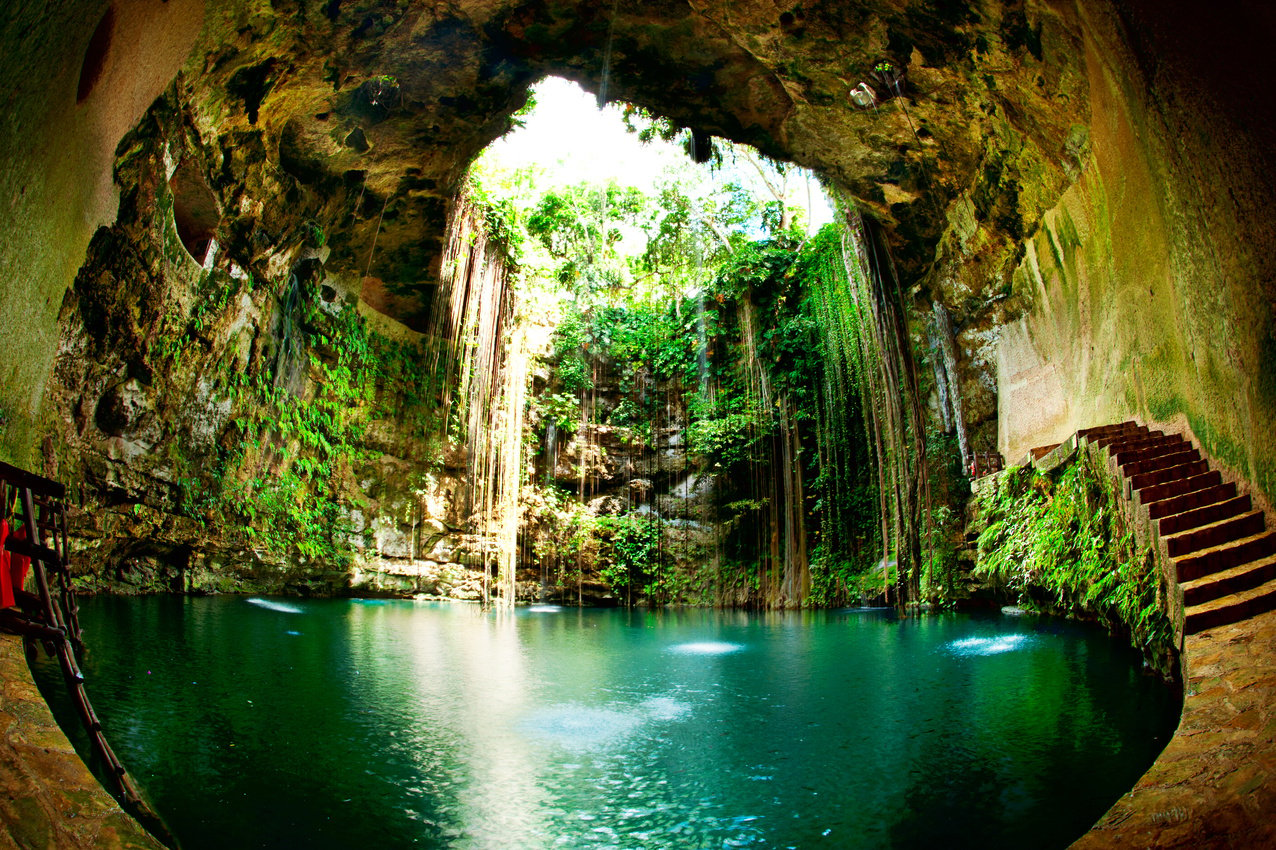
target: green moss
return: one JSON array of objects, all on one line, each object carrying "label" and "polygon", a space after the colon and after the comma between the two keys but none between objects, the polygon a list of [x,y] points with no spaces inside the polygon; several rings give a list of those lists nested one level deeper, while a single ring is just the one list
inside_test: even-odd
[{"label": "green moss", "polygon": [[1067,293],[1070,289],[1068,277],[1063,255],[1058,242],[1055,237],[1054,229],[1048,225],[1042,228],[1050,248],[1051,255],[1058,273],[1062,292]]},{"label": "green moss", "polygon": [[1254,374],[1254,378],[1259,402],[1262,407],[1269,410],[1276,410],[1276,332],[1270,325],[1265,333],[1261,335],[1258,345],[1258,364]]},{"label": "green moss", "polygon": [[1050,247],[1052,256],[1056,266],[1062,274],[1064,267],[1064,259],[1052,227],[1046,225],[1043,230]]},{"label": "green moss", "polygon": [[1083,451],[1074,462],[1048,476],[1030,467],[1013,467],[977,497],[981,529],[975,575],[991,581],[1017,603],[1032,610],[1097,619],[1112,631],[1126,634],[1156,668],[1168,677],[1174,669],[1173,629],[1166,614],[1160,574],[1150,547],[1139,547],[1121,509],[1115,483],[1097,457]]},{"label": "green moss", "polygon": [[1148,416],[1155,421],[1168,421],[1178,414],[1186,410],[1186,405],[1181,397],[1175,394],[1166,396],[1151,396],[1146,400]]},{"label": "green moss", "polygon": [[1058,218],[1058,227],[1060,239],[1066,255],[1070,261],[1076,249],[1082,246],[1083,242],[1073,217],[1067,209],[1063,207],[1060,211]]},{"label": "green moss", "polygon": [[1248,453],[1245,447],[1234,442],[1226,437],[1210,422],[1194,411],[1187,411],[1187,418],[1192,431],[1204,452],[1224,465],[1247,477],[1251,476]]}]

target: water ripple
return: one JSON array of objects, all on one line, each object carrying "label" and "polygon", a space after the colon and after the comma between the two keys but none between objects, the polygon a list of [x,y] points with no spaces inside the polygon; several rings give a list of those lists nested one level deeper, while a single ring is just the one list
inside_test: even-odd
[{"label": "water ripple", "polygon": [[533,737],[571,749],[593,749],[622,740],[635,730],[642,722],[642,718],[634,714],[608,708],[598,708],[569,703],[549,706],[528,716],[520,725],[523,731]]},{"label": "water ripple", "polygon": [[288,604],[254,597],[246,600],[249,603],[265,609],[282,613],[298,614],[303,613],[302,609],[296,606]]}]

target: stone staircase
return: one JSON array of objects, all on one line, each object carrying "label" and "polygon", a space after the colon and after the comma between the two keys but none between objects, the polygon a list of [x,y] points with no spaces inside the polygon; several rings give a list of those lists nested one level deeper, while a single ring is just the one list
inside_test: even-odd
[{"label": "stone staircase", "polygon": [[1033,462],[1040,468],[1058,466],[1083,440],[1106,450],[1112,472],[1123,481],[1124,495],[1133,502],[1137,515],[1145,515],[1158,542],[1162,558],[1171,568],[1182,594],[1184,634],[1190,634],[1239,621],[1276,608],[1276,530],[1269,529],[1264,511],[1255,509],[1249,494],[1238,494],[1235,482],[1224,483],[1221,476],[1189,441],[1176,434],[1165,434],[1131,422],[1082,430],[1064,444]]}]

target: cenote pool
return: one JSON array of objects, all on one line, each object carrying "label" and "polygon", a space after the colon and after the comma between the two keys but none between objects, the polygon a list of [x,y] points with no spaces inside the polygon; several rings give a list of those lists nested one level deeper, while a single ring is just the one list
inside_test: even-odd
[{"label": "cenote pool", "polygon": [[[1138,657],[1096,629],[1052,619],[948,614],[901,620],[881,609],[781,614],[686,610],[656,612],[532,607],[505,614],[431,603],[156,597],[84,599],[81,619],[92,651],[85,664],[90,691],[113,745],[186,848],[479,847],[483,848],[962,847],[1063,847],[1085,831],[1152,763],[1176,726],[1181,701],[1172,689],[1141,673]],[[37,671],[46,689],[59,683],[54,665]]]}]

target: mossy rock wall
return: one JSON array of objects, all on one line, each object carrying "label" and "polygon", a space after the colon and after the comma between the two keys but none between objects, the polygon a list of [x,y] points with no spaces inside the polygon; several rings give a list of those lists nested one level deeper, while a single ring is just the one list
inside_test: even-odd
[{"label": "mossy rock wall", "polygon": [[[1087,14],[1085,46],[1091,96],[1090,153],[1081,176],[1043,220],[1015,273],[1013,298],[1031,306],[1027,315],[1001,329],[998,358],[1000,448],[1012,463],[1031,447],[1062,441],[1072,430],[1132,418],[1189,431],[1202,448],[1234,476],[1249,481],[1270,504],[1276,489],[1276,347],[1276,240],[1268,207],[1272,195],[1270,106],[1242,106],[1221,76],[1238,72],[1233,55],[1250,38],[1217,21],[1190,23],[1204,28],[1192,38],[1181,25],[1149,26],[1136,3],[1121,15]],[[1146,27],[1130,47],[1122,35],[1131,27]],[[1234,39],[1222,53],[1224,27]]]},{"label": "mossy rock wall", "polygon": [[0,18],[0,89],[4,90],[0,140],[0,288],[0,433],[0,459],[38,469],[41,438],[36,422],[59,339],[58,314],[64,294],[74,279],[95,229],[114,221],[118,195],[111,175],[116,144],[169,83],[194,43],[203,19],[204,0],[74,0],[60,2],[7,4]]},{"label": "mossy rock wall", "polygon": [[[464,452],[450,451],[443,434],[437,383],[424,364],[431,362],[423,336],[382,315],[370,322],[359,309],[359,280],[327,272],[324,233],[294,213],[277,212],[268,231],[250,213],[263,202],[238,192],[232,204],[182,101],[170,90],[121,145],[115,171],[122,195],[117,222],[94,235],[84,264],[61,306],[61,336],[40,428],[40,467],[72,485],[71,529],[76,576],[84,589],[123,591],[344,593],[359,576],[371,593],[443,592],[474,583],[463,577],[438,578],[463,559],[462,523],[453,497],[466,475]],[[201,189],[227,217],[221,244],[201,264],[182,225],[182,185]]]}]

